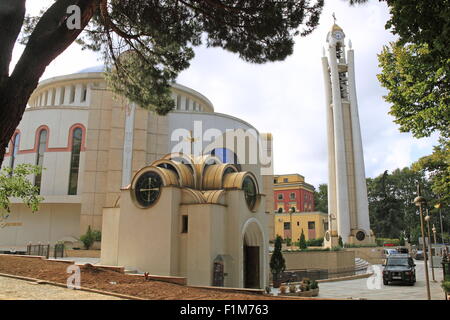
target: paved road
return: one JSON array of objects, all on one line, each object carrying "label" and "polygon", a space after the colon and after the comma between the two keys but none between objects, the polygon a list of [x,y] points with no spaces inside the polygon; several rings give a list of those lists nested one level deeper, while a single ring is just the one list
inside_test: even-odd
[{"label": "paved road", "polygon": [[[350,298],[357,299],[386,300],[425,300],[427,297],[425,283],[424,265],[423,261],[416,261],[416,275],[417,281],[414,286],[395,284],[384,286],[382,282],[382,278],[372,277],[368,279],[362,279],[324,283],[320,283],[320,298],[336,298],[341,299]],[[431,269],[430,270],[430,278],[431,298],[434,300],[440,300],[445,299],[443,291],[439,284],[442,279],[442,268],[434,268],[437,282],[432,282]],[[374,270],[382,271],[382,266],[374,266]]]},{"label": "paved road", "polygon": [[39,284],[32,282],[10,278],[0,276],[0,300],[122,300],[122,299],[115,297],[77,290],[72,290],[51,285]]}]

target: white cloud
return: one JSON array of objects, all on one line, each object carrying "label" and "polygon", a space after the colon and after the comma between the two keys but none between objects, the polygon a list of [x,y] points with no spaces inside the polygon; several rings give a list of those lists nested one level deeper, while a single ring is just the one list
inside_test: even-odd
[{"label": "white cloud", "polygon": [[[201,92],[213,102],[217,112],[226,113],[243,119],[255,126],[261,132],[271,132],[274,136],[275,173],[299,173],[305,176],[308,182],[316,185],[327,181],[327,168],[325,108],[321,61],[322,49],[325,44],[326,35],[332,23],[332,13],[336,12],[337,22],[345,31],[347,39],[351,39],[355,50],[356,73],[360,117],[366,164],[366,175],[371,176],[380,174],[386,169],[390,170],[408,165],[419,157],[430,153],[437,137],[418,140],[412,138],[410,134],[401,134],[393,122],[393,118],[387,114],[390,106],[381,98],[386,92],[379,85],[376,75],[379,71],[377,57],[383,46],[395,38],[383,28],[390,15],[385,3],[371,2],[363,6],[350,7],[347,1],[327,1],[320,22],[320,27],[307,37],[297,39],[294,54],[282,62],[254,65],[242,61],[236,55],[217,49],[196,48],[196,57],[192,62],[190,68],[180,74],[178,81]],[[80,69],[98,64],[96,54],[82,51],[74,44],[48,67],[43,78],[75,72]],[[36,11],[42,2],[28,1],[28,6]],[[16,50],[14,57],[16,62],[21,51]]]}]

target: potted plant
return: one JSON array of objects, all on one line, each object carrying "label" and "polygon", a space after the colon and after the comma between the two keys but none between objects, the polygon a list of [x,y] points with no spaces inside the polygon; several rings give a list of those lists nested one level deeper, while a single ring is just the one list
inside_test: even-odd
[{"label": "potted plant", "polygon": [[275,241],[274,250],[270,262],[270,266],[271,272],[273,276],[273,287],[275,288],[279,288],[281,284],[281,278],[280,276],[282,272],[286,269],[285,260],[282,254],[282,238],[278,235]]},{"label": "potted plant", "polygon": [[290,284],[289,287],[289,293],[295,294],[297,292],[297,288],[295,284]]},{"label": "potted plant", "polygon": [[318,282],[316,280],[312,280],[310,285],[310,289],[312,293],[311,293],[313,297],[315,297],[319,295],[319,289]]},{"label": "potted plant", "polygon": [[281,285],[280,287],[279,285],[280,294],[283,295],[287,293],[287,287],[285,285]]},{"label": "potted plant", "polygon": [[[318,294],[318,287],[316,282],[315,281],[311,281],[307,278],[304,278],[300,286],[300,292],[298,292],[298,295],[304,297],[308,297],[317,296]],[[313,288],[314,286],[314,290]]]}]

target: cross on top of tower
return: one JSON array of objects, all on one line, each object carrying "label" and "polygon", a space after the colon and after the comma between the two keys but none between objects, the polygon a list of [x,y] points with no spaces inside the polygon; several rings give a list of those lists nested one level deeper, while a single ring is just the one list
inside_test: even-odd
[{"label": "cross on top of tower", "polygon": [[334,20],[334,24],[336,24],[337,19],[335,13],[333,12],[332,16]]}]

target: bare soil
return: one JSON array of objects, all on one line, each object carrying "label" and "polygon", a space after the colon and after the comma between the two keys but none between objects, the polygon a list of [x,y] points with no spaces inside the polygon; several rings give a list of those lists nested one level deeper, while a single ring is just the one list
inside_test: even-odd
[{"label": "bare soil", "polygon": [[[81,287],[111,292],[153,300],[255,300],[280,299],[280,297],[275,297],[263,295],[228,292],[223,292],[219,290],[215,290],[196,288],[153,280],[147,281],[142,277],[132,276],[108,270],[104,270],[93,267],[85,267],[81,269]],[[69,264],[61,262],[54,262],[38,259],[24,257],[6,256],[0,256],[0,273],[26,277],[66,284],[67,279],[70,275],[66,271]]]}]

